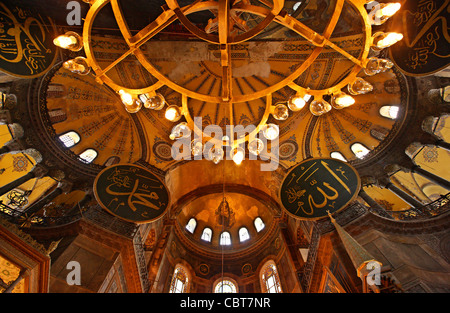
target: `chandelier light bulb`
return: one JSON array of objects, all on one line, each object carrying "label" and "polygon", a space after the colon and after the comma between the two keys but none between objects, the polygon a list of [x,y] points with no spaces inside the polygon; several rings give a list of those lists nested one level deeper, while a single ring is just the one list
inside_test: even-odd
[{"label": "chandelier light bulb", "polygon": [[81,37],[81,36],[74,32],[69,31],[64,34],[57,37],[53,40],[53,44],[59,47],[64,49],[68,49],[72,51],[79,51],[83,47],[83,43]]},{"label": "chandelier light bulb", "polygon": [[351,96],[344,93],[339,93],[339,94],[333,97],[331,103],[334,109],[340,109],[348,107],[354,104],[355,103],[355,99]]},{"label": "chandelier light bulb", "polygon": [[73,73],[81,75],[86,75],[90,72],[90,68],[88,64],[86,59],[83,57],[77,57],[74,59],[66,61],[63,63],[63,67]]},{"label": "chandelier light bulb", "polygon": [[326,101],[322,99],[320,100],[315,100],[311,103],[310,107],[310,111],[313,115],[318,116],[322,115],[330,111],[332,108],[331,104]]},{"label": "chandelier light bulb", "polygon": [[289,116],[289,112],[287,107],[283,104],[280,104],[276,105],[272,114],[275,119],[280,120],[286,120]]},{"label": "chandelier light bulb", "polygon": [[220,147],[213,146],[209,151],[208,156],[211,161],[213,161],[213,163],[217,164],[223,159],[224,153],[223,149]]},{"label": "chandelier light bulb", "polygon": [[231,154],[232,154],[232,158],[234,162],[236,165],[240,165],[244,159],[245,158],[245,154],[243,149],[239,147],[233,150]]},{"label": "chandelier light bulb", "polygon": [[62,35],[60,36],[59,36],[53,40],[53,43],[57,46],[64,49],[68,49],[71,46],[76,44],[77,42],[76,38],[74,36],[70,36]]},{"label": "chandelier light bulb", "polygon": [[173,128],[169,137],[172,140],[189,137],[191,136],[191,131],[186,122],[182,122],[173,127]]},{"label": "chandelier light bulb", "polygon": [[166,109],[165,116],[166,119],[172,122],[174,122],[178,121],[181,117],[181,111],[179,107],[174,105],[170,106]]},{"label": "chandelier light bulb", "polygon": [[120,90],[119,92],[122,102],[126,105],[132,105],[134,101],[133,97],[132,95],[128,93],[123,90]]},{"label": "chandelier light bulb", "polygon": [[201,155],[203,151],[203,145],[201,141],[197,139],[195,139],[191,141],[191,152],[194,157],[197,156]]},{"label": "chandelier light bulb", "polygon": [[376,58],[377,57],[373,57],[368,60],[365,70],[364,68],[365,75],[372,76],[376,74],[380,73],[380,59]]},{"label": "chandelier light bulb", "polygon": [[289,99],[288,104],[289,109],[294,112],[301,110],[306,105],[306,101],[305,98],[300,96],[301,95],[297,95]]},{"label": "chandelier light bulb", "polygon": [[262,151],[264,149],[264,145],[263,141],[257,138],[256,138],[248,144],[248,148],[249,152],[255,155],[259,155]]},{"label": "chandelier light bulb", "polygon": [[145,108],[156,110],[161,110],[164,106],[166,102],[164,98],[160,93],[156,93],[156,94],[152,96],[148,94],[144,94],[139,96],[144,105]]},{"label": "chandelier light bulb", "polygon": [[382,16],[391,17],[400,10],[401,6],[401,4],[399,3],[384,3],[380,5],[381,7],[381,8],[377,14],[377,15],[381,17]]},{"label": "chandelier light bulb", "polygon": [[264,137],[269,140],[273,140],[277,138],[279,134],[279,129],[278,125],[274,124],[267,124],[263,132]]},{"label": "chandelier light bulb", "polygon": [[403,39],[403,35],[399,33],[391,32],[387,33],[379,33],[374,35],[374,42],[373,40],[375,50],[379,50],[390,47],[399,41]]},{"label": "chandelier light bulb", "polygon": [[382,3],[374,6],[368,16],[370,21],[371,25],[381,25],[384,23],[397,12],[401,8],[401,4],[399,3]]},{"label": "chandelier light bulb", "polygon": [[365,94],[372,91],[373,90],[373,86],[362,78],[357,78],[354,82],[348,85],[348,90],[351,95],[356,95]]}]

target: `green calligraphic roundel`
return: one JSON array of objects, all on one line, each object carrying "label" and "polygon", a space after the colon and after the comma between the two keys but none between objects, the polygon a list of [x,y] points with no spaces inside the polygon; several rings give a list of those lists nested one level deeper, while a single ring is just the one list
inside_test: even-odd
[{"label": "green calligraphic roundel", "polygon": [[390,58],[401,71],[407,75],[412,76],[427,76],[433,74],[446,68],[450,65],[450,55],[449,51],[450,37],[448,34],[449,10],[449,0],[407,0],[402,3],[402,9],[389,19],[391,29],[403,34],[404,39],[389,48],[389,54]]},{"label": "green calligraphic roundel", "polygon": [[53,66],[56,61],[57,55],[57,47],[53,44],[53,40],[56,36],[56,26],[52,19],[45,17],[26,6],[22,6],[15,1],[8,1],[4,2],[0,2],[0,72],[4,72],[11,75],[23,78],[32,78],[40,76],[44,74]]},{"label": "green calligraphic roundel", "polygon": [[360,178],[356,170],[351,166],[345,162],[339,160],[328,158],[315,158],[305,160],[292,169],[286,176],[281,186],[279,195],[284,209],[286,210],[288,214],[296,218],[313,220],[322,218],[328,215],[327,211],[333,213],[342,209],[350,202],[356,198],[360,189]]},{"label": "green calligraphic roundel", "polygon": [[143,167],[132,164],[117,164],[106,168],[99,173],[94,182],[94,193],[97,200],[102,207],[112,214],[124,220],[140,224],[154,221],[162,217],[165,213],[168,207],[170,198],[167,188],[161,180],[147,169]]}]

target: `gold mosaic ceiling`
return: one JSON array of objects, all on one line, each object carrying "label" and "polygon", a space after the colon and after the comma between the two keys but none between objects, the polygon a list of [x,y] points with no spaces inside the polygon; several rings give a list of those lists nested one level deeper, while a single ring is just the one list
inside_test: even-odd
[{"label": "gold mosaic ceiling", "polygon": [[[67,114],[67,120],[52,124],[56,135],[71,130],[77,131],[81,136],[82,141],[71,149],[77,154],[89,147],[97,150],[99,155],[93,162],[102,166],[110,156],[119,156],[121,162],[134,162],[140,159],[163,170],[167,170],[176,163],[171,157],[170,150],[172,142],[168,137],[174,124],[164,119],[164,111],[142,110],[135,114],[128,114],[119,99],[107,87],[96,84],[91,76],[77,76],[61,68],[51,80],[50,87],[63,86],[58,98],[49,97],[47,104],[49,111],[63,108]],[[329,157],[331,152],[339,151],[350,161],[356,159],[350,148],[351,144],[358,142],[373,150],[381,143],[370,134],[373,129],[381,129],[386,136],[393,127],[395,122],[380,116],[379,109],[384,105],[402,105],[401,80],[400,76],[392,71],[372,77],[361,76],[374,85],[374,91],[366,95],[357,96],[355,106],[341,110],[334,110],[320,117],[313,116],[306,107],[299,112],[291,112],[288,120],[276,123],[280,125],[280,164],[287,169],[307,157]],[[261,90],[277,83],[287,76],[306,59],[314,47],[288,30],[272,25],[270,35],[233,46],[232,54],[233,74],[233,90],[236,96]],[[182,40],[178,37],[174,40],[166,36],[157,40],[153,40],[145,44],[142,49],[154,67],[166,76],[186,89],[210,95],[219,95],[221,91],[220,56],[217,45],[195,40]],[[325,48],[313,64],[296,80],[296,84],[314,89],[326,88],[339,82],[351,69],[353,64],[337,52]],[[363,45],[362,22],[354,9],[349,5],[344,11],[332,36],[332,41],[357,57],[360,53]],[[155,83],[156,79],[145,70],[133,56],[129,56],[109,72],[110,78],[128,88],[140,88]],[[322,32],[336,1],[306,1],[295,13],[297,18],[316,31]],[[123,39],[108,35],[97,35],[92,38],[94,54],[101,67],[105,67],[129,49]],[[211,124],[226,126],[229,120],[222,105],[189,99],[188,105],[191,116],[201,116],[204,126]],[[233,118],[236,124],[246,125],[259,123],[265,108],[265,97],[233,105]],[[180,105],[181,95],[165,86],[158,91],[165,96],[168,103]],[[273,103],[286,101],[294,92],[287,86],[273,94]],[[295,3],[287,2],[291,6]]]}]

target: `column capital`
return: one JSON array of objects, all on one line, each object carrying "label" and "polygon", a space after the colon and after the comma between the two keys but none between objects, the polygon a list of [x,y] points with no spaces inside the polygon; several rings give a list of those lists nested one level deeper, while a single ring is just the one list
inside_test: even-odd
[{"label": "column capital", "polygon": [[67,193],[71,192],[73,184],[74,183],[67,181],[63,180],[58,182],[57,188],[61,189],[63,193],[67,194]]},{"label": "column capital", "polygon": [[22,151],[23,149],[23,145],[19,142],[13,139],[3,145],[7,147],[9,151],[8,153],[12,153],[13,152],[18,153]]}]

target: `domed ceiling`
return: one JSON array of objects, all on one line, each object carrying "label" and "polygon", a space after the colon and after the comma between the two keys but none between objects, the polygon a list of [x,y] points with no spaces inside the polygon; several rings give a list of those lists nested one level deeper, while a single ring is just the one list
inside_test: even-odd
[{"label": "domed ceiling", "polygon": [[[56,135],[72,130],[77,131],[81,136],[81,142],[70,149],[77,155],[89,147],[97,150],[98,156],[92,163],[103,166],[112,156],[120,157],[120,162],[133,162],[141,160],[165,171],[175,164],[171,154],[172,141],[168,137],[175,124],[164,119],[164,110],[141,109],[137,114],[130,114],[125,111],[119,97],[107,87],[96,83],[92,75],[80,76],[61,68],[54,73],[48,88],[47,108],[49,113],[64,108],[67,119],[51,122]],[[395,121],[379,115],[379,109],[386,105],[405,106],[406,99],[402,76],[393,71],[367,78],[361,71],[359,76],[363,77],[375,87],[372,93],[356,96],[356,104],[343,110],[334,110],[320,117],[312,115],[307,106],[299,112],[291,112],[287,121],[276,121],[271,115],[267,121],[280,125],[280,164],[287,169],[307,157],[329,157],[331,152],[339,152],[349,161],[358,160],[349,147],[355,142],[361,143],[371,150],[376,149],[381,140],[372,135],[377,131],[385,138],[394,127]],[[295,33],[273,22],[268,29],[253,40],[233,45],[231,60],[233,67],[232,92],[235,99],[243,95],[254,94],[255,100],[232,103],[232,117],[226,103],[204,101],[188,98],[187,105],[191,117],[202,117],[202,127],[213,124],[225,127],[232,119],[235,125],[258,125],[263,117],[267,103],[264,91],[281,83],[280,88],[272,94],[271,104],[284,103],[296,92],[282,84],[283,80],[304,63],[315,47]],[[188,91],[219,99],[222,87],[221,78],[220,52],[217,45],[196,40],[182,40],[174,34],[175,40],[162,31],[156,38],[143,45],[141,49],[153,67],[168,79]],[[312,64],[294,82],[300,86],[313,89],[325,89],[338,83],[354,68],[354,64],[342,55],[330,48],[324,48]],[[360,55],[364,46],[363,23],[357,11],[349,4],[344,4],[343,12],[331,37],[331,41],[356,57]],[[130,55],[108,71],[108,76],[116,83],[128,88],[141,88],[158,83],[157,79],[148,72],[135,56]],[[323,32],[336,5],[336,1],[304,1],[293,10],[294,1],[288,1],[286,6],[297,19],[319,33]],[[128,50],[128,46],[121,36],[106,35],[93,35],[92,40],[93,54],[101,67],[105,68]],[[156,91],[165,97],[168,105],[181,105],[182,95],[165,85]],[[130,8],[123,4],[125,20],[136,30],[148,25],[127,13]],[[188,16],[201,25],[215,15],[205,12]],[[102,22],[111,18],[112,10],[108,4],[100,12],[97,18]],[[185,29],[177,34],[186,34]]]},{"label": "domed ceiling", "polygon": [[[257,125],[264,119],[279,126],[279,166],[277,171],[264,173],[259,170],[260,161],[248,160],[248,155],[240,166],[226,160],[216,165],[209,161],[173,160],[171,132],[176,123],[166,120],[164,110],[141,109],[138,113],[128,113],[118,94],[97,78],[93,70],[87,75],[78,75],[66,70],[60,61],[42,80],[40,87],[40,116],[47,134],[55,144],[54,153],[60,157],[72,159],[82,168],[88,169],[86,178],[92,179],[106,166],[118,163],[137,163],[150,168],[165,178],[172,200],[170,214],[182,228],[192,216],[197,219],[200,227],[213,226],[214,212],[218,205],[222,186],[226,186],[227,198],[240,213],[236,226],[246,224],[248,229],[252,229],[253,208],[257,207],[258,214],[266,216],[267,225],[281,214],[278,198],[278,191],[285,172],[306,158],[315,157],[330,157],[332,152],[337,152],[356,167],[367,158],[372,158],[392,140],[401,126],[408,103],[406,78],[395,69],[370,77],[362,71],[356,73],[374,87],[370,93],[354,96],[356,104],[340,110],[334,109],[321,116],[312,115],[308,104],[298,112],[289,111],[287,120],[277,120],[266,111],[268,106],[285,102],[296,93],[287,83],[287,78],[296,73],[301,73],[293,80],[296,85],[313,90],[323,90],[341,83],[356,67],[349,57],[358,58],[365,53],[366,36],[363,22],[359,12],[351,3],[334,0],[311,0],[307,1],[285,1],[285,10],[290,16],[319,34],[328,34],[333,45],[347,52],[347,57],[328,46],[319,49],[294,31],[275,22],[270,23],[266,29],[250,40],[231,45],[230,54],[232,103],[223,102],[223,81],[220,45],[198,39],[177,21],[155,34],[153,38],[141,46],[138,53],[130,53],[119,62],[113,63],[129,51],[129,45],[120,32],[110,2],[99,11],[92,26],[90,52],[102,69],[114,64],[107,72],[108,79],[125,88],[141,89],[154,85],[169,105],[186,105],[191,118],[198,117],[202,118],[202,127],[219,124],[224,130],[226,125]],[[164,12],[161,8],[165,1],[138,1],[132,4],[119,1],[130,34],[135,35]],[[191,22],[203,30],[218,14],[213,10],[205,10],[187,15]],[[72,131],[79,135],[81,141],[67,148],[59,137]],[[380,109],[386,105],[400,108],[396,119],[380,115]],[[241,11],[239,17],[246,20],[251,27],[256,27],[263,18]],[[365,157],[357,157],[351,148],[357,142],[372,151]],[[96,156],[91,163],[81,161],[80,156],[87,148],[95,150]],[[331,16],[341,4],[342,12],[330,34]],[[64,60],[84,55],[83,50],[76,52],[64,50],[62,55]],[[383,57],[383,52],[370,51],[370,56]],[[199,234],[186,234],[186,238],[198,240]],[[186,98],[179,90],[195,96]],[[83,6],[83,15],[89,9]],[[163,77],[165,84],[155,76]],[[179,6],[189,5],[180,1]],[[60,29],[61,34],[69,29]]]}]

